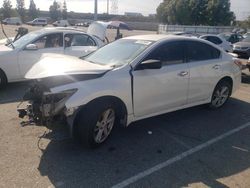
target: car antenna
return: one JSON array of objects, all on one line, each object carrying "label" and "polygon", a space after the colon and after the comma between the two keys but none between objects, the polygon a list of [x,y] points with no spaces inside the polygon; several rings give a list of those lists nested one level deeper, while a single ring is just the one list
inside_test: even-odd
[{"label": "car antenna", "polygon": [[10,40],[5,32],[4,28],[3,27],[2,20],[1,22],[1,28],[3,33],[6,38],[7,38],[8,42],[11,41],[10,43],[13,48],[14,50],[15,48],[11,40]]}]

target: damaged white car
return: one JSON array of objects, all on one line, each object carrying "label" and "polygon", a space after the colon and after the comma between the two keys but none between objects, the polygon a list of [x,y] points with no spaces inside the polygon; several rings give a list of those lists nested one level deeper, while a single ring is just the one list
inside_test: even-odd
[{"label": "damaged white car", "polygon": [[238,88],[241,81],[241,72],[239,62],[218,47],[204,40],[184,37],[160,35],[147,35],[130,37],[119,40],[105,46],[83,59],[59,55],[47,55],[30,70],[26,76],[27,79],[36,79],[35,83],[26,94],[24,99],[29,101],[27,108],[18,109],[20,118],[28,116],[31,122],[40,125],[52,124],[57,120],[67,120],[71,135],[79,138],[85,146],[95,147],[105,142],[111,133],[114,126],[121,125],[125,127],[135,121],[149,117],[197,105],[208,104],[212,108],[220,108],[225,104],[232,93]]}]

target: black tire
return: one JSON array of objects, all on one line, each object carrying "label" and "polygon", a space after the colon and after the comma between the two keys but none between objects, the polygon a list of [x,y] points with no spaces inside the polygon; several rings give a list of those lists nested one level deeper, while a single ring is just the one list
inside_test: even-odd
[{"label": "black tire", "polygon": [[[109,137],[111,135],[113,128],[114,128],[117,121],[117,115],[115,106],[113,102],[109,100],[97,100],[99,101],[94,101],[87,105],[84,109],[80,111],[76,119],[75,130],[74,136],[86,147],[91,148],[96,148],[103,144]],[[114,114],[114,118],[112,127],[109,131],[105,130],[110,133],[107,136],[104,140],[97,141],[97,135],[101,129],[102,128],[98,128],[97,124],[101,125],[100,120],[105,118],[103,118],[103,116],[104,112],[109,111],[107,110],[112,110],[112,114]],[[103,131],[103,135],[104,133],[105,131]],[[96,130],[98,129],[99,131]]]},{"label": "black tire", "polygon": [[211,97],[211,102],[209,103],[209,107],[212,109],[217,109],[222,107],[228,100],[231,94],[232,88],[232,84],[228,81],[222,81],[218,83],[213,92],[212,99]]},{"label": "black tire", "polygon": [[7,78],[4,72],[0,69],[0,89],[5,87],[7,83]]}]

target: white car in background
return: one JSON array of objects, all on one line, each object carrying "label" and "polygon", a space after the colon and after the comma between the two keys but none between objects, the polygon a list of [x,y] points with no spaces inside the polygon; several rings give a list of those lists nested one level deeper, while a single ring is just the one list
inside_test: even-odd
[{"label": "white car in background", "polygon": [[28,33],[13,43],[8,45],[0,45],[0,86],[4,85],[8,82],[13,82],[25,80],[24,76],[35,63],[41,58],[44,53],[52,53],[69,55],[78,57],[85,56],[103,46],[104,42],[98,37],[73,28],[45,28],[40,30]]},{"label": "white car in background", "polygon": [[66,20],[59,20],[55,22],[52,24],[52,25],[56,27],[66,27],[70,26],[69,22]]},{"label": "white car in background", "polygon": [[31,122],[42,125],[53,123],[57,119],[66,120],[69,124],[71,134],[80,139],[82,143],[90,147],[96,147],[105,142],[111,133],[114,126],[122,125],[126,127],[134,121],[202,104],[207,104],[214,109],[222,107],[227,101],[230,96],[239,86],[241,82],[241,72],[239,63],[223,50],[209,42],[196,38],[166,35],[146,35],[130,37],[118,40],[105,46],[83,59],[60,55],[53,55],[49,54],[32,67],[25,77],[29,79],[38,79],[23,98],[31,103],[27,108],[19,109],[19,117],[29,116]]},{"label": "white car in background", "polygon": [[217,45],[223,49],[227,52],[232,52],[233,50],[233,45],[225,39],[217,35],[213,35],[209,34],[211,35],[204,35],[200,36],[200,38],[211,42]]}]

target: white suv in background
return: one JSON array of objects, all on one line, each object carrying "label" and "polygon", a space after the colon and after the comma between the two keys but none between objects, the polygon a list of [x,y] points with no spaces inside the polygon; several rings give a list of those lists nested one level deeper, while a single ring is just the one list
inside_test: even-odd
[{"label": "white suv in background", "polygon": [[45,26],[49,23],[47,23],[47,19],[45,18],[37,18],[31,21],[27,22],[28,25],[37,26]]},{"label": "white suv in background", "polygon": [[[18,110],[20,117],[29,116],[32,123],[47,125],[58,119],[67,119],[71,134],[80,139],[82,143],[90,147],[96,147],[103,143],[109,136],[114,126],[120,125],[127,126],[135,121],[177,110],[208,103],[211,108],[220,108],[225,104],[232,93],[239,87],[241,80],[241,71],[238,62],[223,50],[216,46],[204,40],[186,37],[159,35],[147,35],[130,37],[118,40],[103,47],[83,59],[60,55],[48,54],[27,73],[26,78],[37,80],[34,85],[24,97],[24,101],[29,99],[30,103],[27,108]],[[62,116],[67,118],[58,118]]]},{"label": "white suv in background", "polygon": [[10,17],[12,18],[7,18],[3,20],[2,21],[3,24],[8,25],[21,25],[22,23],[21,19],[18,17]]}]

